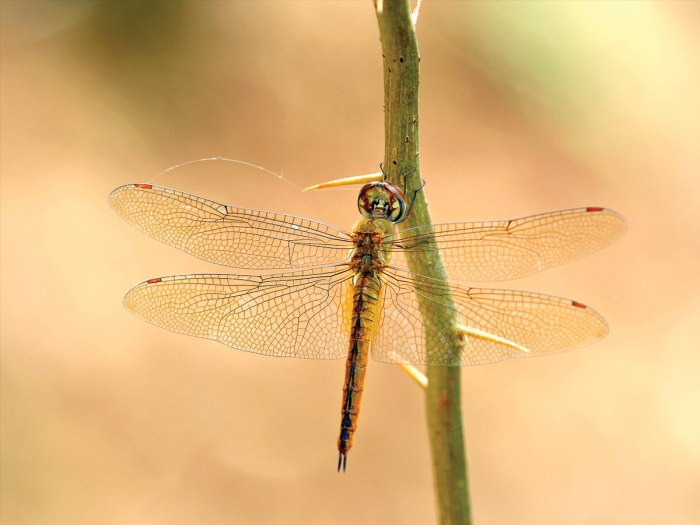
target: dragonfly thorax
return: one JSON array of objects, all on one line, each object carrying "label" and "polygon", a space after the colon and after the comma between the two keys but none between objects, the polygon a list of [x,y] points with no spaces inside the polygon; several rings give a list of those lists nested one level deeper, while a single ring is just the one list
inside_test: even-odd
[{"label": "dragonfly thorax", "polygon": [[389,220],[383,219],[361,219],[353,229],[352,240],[355,247],[350,258],[350,265],[355,271],[362,272],[372,272],[381,271],[389,263],[389,252],[387,248],[387,244],[392,238],[394,226]]}]

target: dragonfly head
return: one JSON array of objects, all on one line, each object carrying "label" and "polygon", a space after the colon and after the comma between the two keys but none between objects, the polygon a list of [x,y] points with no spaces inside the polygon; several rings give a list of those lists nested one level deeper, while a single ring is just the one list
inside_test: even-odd
[{"label": "dragonfly head", "polygon": [[403,192],[393,184],[382,181],[367,184],[361,188],[358,199],[358,209],[363,216],[372,219],[385,219],[391,222],[397,222],[404,218],[406,211],[406,200]]}]

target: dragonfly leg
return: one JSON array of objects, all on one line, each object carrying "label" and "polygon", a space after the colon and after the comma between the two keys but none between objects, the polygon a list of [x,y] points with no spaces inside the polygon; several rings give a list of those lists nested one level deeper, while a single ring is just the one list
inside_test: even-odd
[{"label": "dragonfly leg", "polygon": [[[408,209],[404,217],[400,220],[395,222],[395,224],[401,223],[407,219],[409,215],[416,197],[417,193],[426,185],[426,181],[423,179],[421,179],[421,184],[414,192]],[[407,178],[418,170],[415,168],[405,174],[401,175],[403,182],[403,190],[404,196],[407,192]],[[381,171],[384,176],[384,182],[389,177],[384,168],[383,162],[379,166]]]},{"label": "dragonfly leg", "polygon": [[[418,192],[421,191],[426,184],[426,181],[423,179],[421,179],[421,185],[414,191],[412,196],[411,201],[404,217],[400,220],[395,222],[395,225],[404,221],[409,217]],[[404,180],[404,195],[406,192],[406,178],[411,174],[415,172],[415,169],[403,176]]]}]

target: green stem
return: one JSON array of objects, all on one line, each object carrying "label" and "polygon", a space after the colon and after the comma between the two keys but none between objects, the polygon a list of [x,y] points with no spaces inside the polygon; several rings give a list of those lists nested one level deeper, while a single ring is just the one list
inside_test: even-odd
[{"label": "green stem", "polygon": [[[408,0],[375,0],[383,57],[385,104],[385,149],[384,168],[391,183],[403,186],[403,176],[409,175],[407,181],[407,198],[411,200],[421,184],[419,165],[418,118],[419,53]],[[471,519],[461,412],[461,372],[459,366],[427,366],[427,375],[429,382],[426,392],[426,409],[440,524],[471,525]],[[430,348],[435,337],[450,341],[453,352],[459,353],[459,337],[453,328],[456,320],[454,308],[425,301],[419,296],[419,305],[426,327],[449,327],[438,332],[426,328],[426,348]],[[412,272],[445,281],[446,277],[439,254],[429,255],[425,253],[407,253],[408,266]],[[424,191],[417,191],[409,218],[400,227],[407,228],[431,224]]]}]

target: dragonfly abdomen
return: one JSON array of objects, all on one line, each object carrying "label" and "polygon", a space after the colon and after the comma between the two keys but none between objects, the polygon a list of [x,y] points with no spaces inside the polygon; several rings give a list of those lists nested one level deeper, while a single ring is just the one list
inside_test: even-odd
[{"label": "dragonfly abdomen", "polygon": [[346,370],[341,411],[341,422],[338,443],[339,456],[338,469],[342,466],[345,471],[348,452],[352,446],[357,425],[365,379],[365,374],[368,360],[370,340],[373,332],[377,313],[377,307],[381,290],[381,282],[373,272],[360,271],[354,280],[352,324],[348,356],[346,362]]}]

